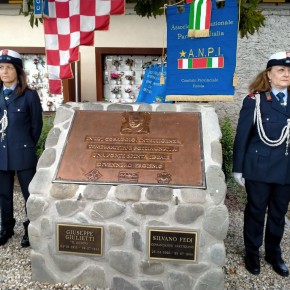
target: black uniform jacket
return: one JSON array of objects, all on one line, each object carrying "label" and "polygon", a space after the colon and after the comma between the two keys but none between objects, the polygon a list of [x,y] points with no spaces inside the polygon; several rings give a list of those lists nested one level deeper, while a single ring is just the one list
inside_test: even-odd
[{"label": "black uniform jacket", "polygon": [[38,93],[34,90],[26,89],[23,95],[18,95],[14,92],[9,96],[9,100],[5,101],[3,97],[2,89],[1,88],[0,97],[0,119],[2,118],[5,110],[7,110],[8,122],[8,126],[6,130],[6,134],[3,141],[0,140],[0,170],[22,170],[35,167],[37,163],[36,146],[42,130],[42,109]]},{"label": "black uniform jacket", "polygon": [[[286,140],[281,145],[272,147],[263,143],[259,136],[257,129],[257,120],[254,120],[254,114],[256,102],[255,95],[249,95],[244,99],[238,122],[236,136],[234,141],[233,156],[233,172],[238,172],[243,173],[243,177],[250,180],[269,183],[290,184],[290,147],[289,150],[289,155],[285,155],[286,149]],[[262,121],[263,127],[267,137],[272,140],[276,140],[280,137],[282,129],[287,125],[287,119],[290,119],[290,94],[288,91],[288,105],[286,110],[281,106],[276,98],[272,93],[267,98],[265,93],[260,93],[260,104]]]}]

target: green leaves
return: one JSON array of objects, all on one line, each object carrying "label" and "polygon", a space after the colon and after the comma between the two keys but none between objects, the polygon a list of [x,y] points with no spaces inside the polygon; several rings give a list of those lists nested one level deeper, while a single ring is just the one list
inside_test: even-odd
[{"label": "green leaves", "polygon": [[[239,30],[241,38],[250,36],[248,34],[252,35],[256,32],[263,26],[265,26],[264,22],[265,18],[261,12],[258,8],[258,3],[259,5],[260,0],[241,0],[240,13],[240,17]],[[181,1],[178,0],[174,1],[154,0],[138,0],[130,2],[137,2],[134,9],[137,14],[143,17],[145,16],[149,17],[153,16],[155,17],[163,13],[163,9],[161,9],[165,4],[173,4]],[[239,4],[237,1],[237,5]]]},{"label": "green leaves", "polygon": [[137,0],[137,2],[134,8],[136,14],[142,16],[142,17],[147,16],[148,18],[152,16],[155,17],[158,15],[164,14],[163,13],[163,9],[162,9],[165,3],[165,1],[163,0]]},{"label": "green leaves", "polygon": [[[240,16],[239,31],[241,38],[246,37],[253,34],[258,31],[261,27],[265,26],[265,17],[258,8],[258,5],[261,0],[241,0],[240,5]],[[163,14],[163,10],[164,4],[172,5],[181,2],[178,0],[127,0],[126,3],[135,3],[134,9],[137,15],[144,17],[155,17],[159,15]],[[23,5],[20,9],[19,14],[23,14],[25,17],[29,17],[29,22],[31,27],[38,26],[39,22],[43,24],[43,18],[34,18],[33,5],[33,0],[27,0],[28,11],[23,11]]]},{"label": "green leaves", "polygon": [[45,149],[45,144],[49,131],[53,128],[54,124],[55,112],[52,113],[48,115],[43,114],[43,125],[41,134],[36,147],[37,153],[38,158],[39,158]]},{"label": "green leaves", "polygon": [[222,146],[223,166],[222,164],[223,171],[225,174],[226,180],[227,180],[231,177],[232,173],[233,152],[234,136],[234,130],[232,126],[232,123],[229,117],[226,116],[221,122],[220,126],[222,134],[222,137],[220,141]]},{"label": "green leaves", "polygon": [[259,9],[258,11],[258,5],[260,1],[261,0],[241,0],[239,30],[241,38],[245,37],[245,35],[248,39],[249,34],[252,35],[256,32],[262,27],[266,25],[264,24],[265,18]]}]

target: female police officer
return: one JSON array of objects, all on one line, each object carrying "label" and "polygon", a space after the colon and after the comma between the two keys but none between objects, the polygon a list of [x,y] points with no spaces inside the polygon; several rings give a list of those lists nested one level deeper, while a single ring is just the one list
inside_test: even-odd
[{"label": "female police officer", "polygon": [[[0,51],[0,200],[1,220],[0,245],[4,245],[14,233],[15,221],[13,211],[13,188],[15,171],[17,175],[25,202],[25,204],[29,196],[28,187],[35,173],[37,164],[36,145],[40,136],[42,128],[42,109],[39,97],[36,91],[29,89],[27,83],[22,61],[20,54],[12,50],[6,49]],[[21,244],[24,247],[29,246],[28,229],[29,219],[23,223],[24,227],[24,235]]]},{"label": "female police officer", "polygon": [[290,52],[283,51],[271,55],[265,70],[261,72],[249,86],[251,93],[244,99],[239,118],[234,145],[233,160],[233,174],[237,182],[246,187],[247,197],[247,202],[244,213],[244,230],[245,264],[246,269],[253,274],[260,274],[259,249],[263,243],[264,221],[267,212],[267,217],[265,233],[265,259],[280,276],[288,276],[289,272],[283,260],[280,245],[284,232],[285,218],[290,198],[290,150],[289,146],[290,124]]}]

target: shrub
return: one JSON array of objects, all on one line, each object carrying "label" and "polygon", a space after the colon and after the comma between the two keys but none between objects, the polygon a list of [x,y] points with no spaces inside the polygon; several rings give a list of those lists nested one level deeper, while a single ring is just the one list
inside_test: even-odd
[{"label": "shrub", "polygon": [[234,133],[234,131],[232,127],[231,121],[229,117],[225,117],[221,122],[220,126],[221,128],[222,135],[221,142],[222,147],[223,163],[222,168],[224,172],[226,178],[226,182],[232,175],[232,171],[233,153]]},{"label": "shrub", "polygon": [[43,126],[42,130],[41,135],[37,144],[36,150],[37,148],[37,154],[38,158],[40,157],[43,152],[45,148],[45,144],[47,136],[49,132],[53,126],[54,116],[55,118],[55,113],[48,114],[50,115],[43,114]]},{"label": "shrub", "polygon": [[228,195],[233,194],[239,203],[244,204],[246,203],[246,195],[245,188],[237,184],[234,179],[232,175],[233,152],[234,136],[235,132],[232,126],[231,120],[226,116],[221,122],[220,126],[222,134],[221,143],[222,147],[223,163],[222,168],[225,175],[228,191]]}]

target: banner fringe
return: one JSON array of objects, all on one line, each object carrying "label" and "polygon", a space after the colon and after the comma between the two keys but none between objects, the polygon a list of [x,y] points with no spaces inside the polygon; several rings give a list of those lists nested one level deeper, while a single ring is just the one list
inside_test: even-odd
[{"label": "banner fringe", "polygon": [[234,73],[233,82],[233,86],[236,87],[238,82],[236,73]]},{"label": "banner fringe", "polygon": [[188,37],[192,38],[195,37],[195,30],[193,29],[189,29],[188,32]]},{"label": "banner fringe", "polygon": [[185,101],[200,102],[204,101],[208,102],[215,101],[233,101],[234,96],[232,95],[167,95],[165,99],[167,101]]},{"label": "banner fringe", "polygon": [[165,84],[164,74],[165,73],[161,72],[160,79],[160,84],[163,85]]},{"label": "banner fringe", "polygon": [[202,30],[198,30],[190,29],[188,31],[188,37],[192,38],[195,37],[209,37],[209,29]]}]

